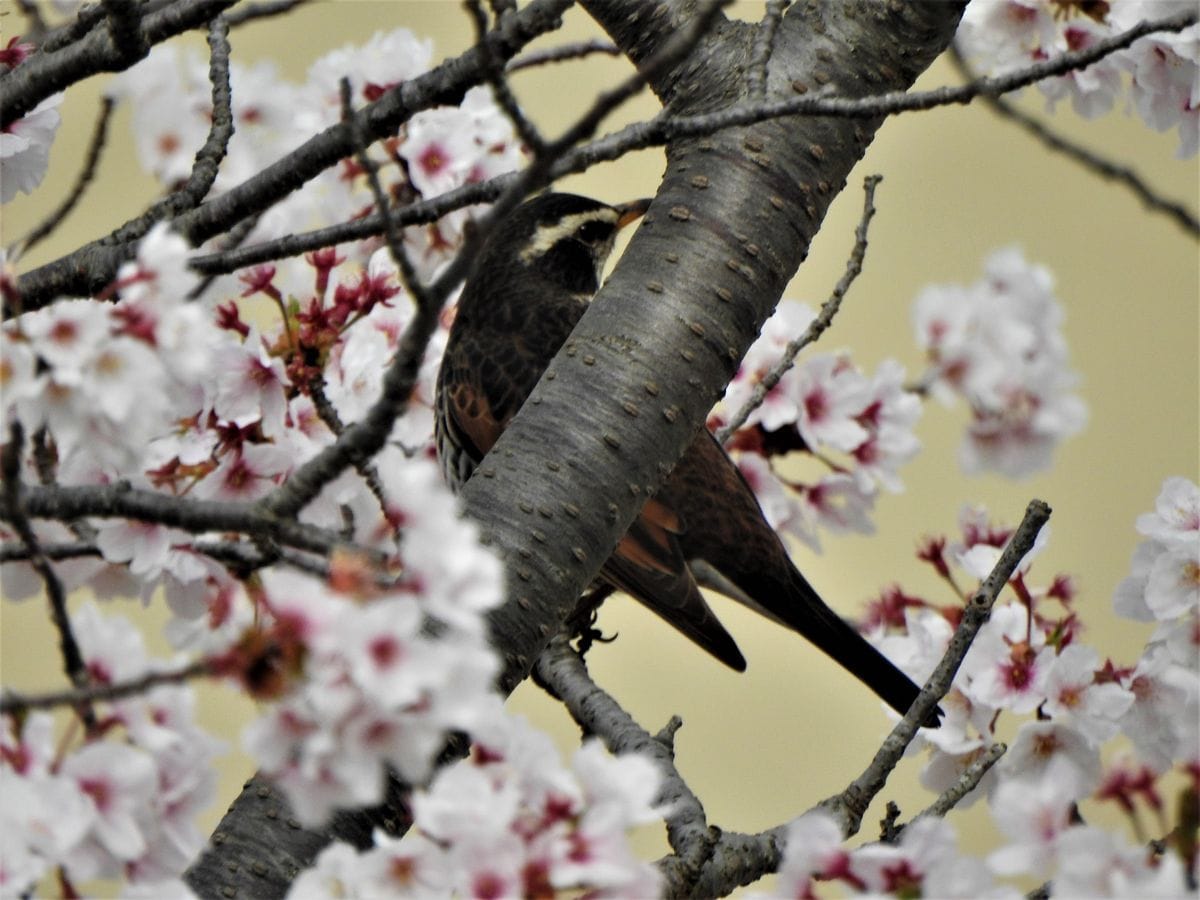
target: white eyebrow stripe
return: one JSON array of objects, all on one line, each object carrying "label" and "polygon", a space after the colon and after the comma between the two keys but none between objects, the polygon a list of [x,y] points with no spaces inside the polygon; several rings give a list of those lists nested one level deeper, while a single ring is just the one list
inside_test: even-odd
[{"label": "white eyebrow stripe", "polygon": [[619,218],[618,210],[602,207],[596,209],[568,215],[552,225],[541,226],[535,233],[534,240],[520,251],[519,256],[522,262],[528,263],[544,254],[560,240],[574,234],[585,224],[592,221],[604,221],[616,226]]}]

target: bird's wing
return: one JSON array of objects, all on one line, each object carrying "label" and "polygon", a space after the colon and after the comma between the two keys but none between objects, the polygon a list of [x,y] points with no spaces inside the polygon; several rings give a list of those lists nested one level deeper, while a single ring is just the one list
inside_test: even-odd
[{"label": "bird's wing", "polygon": [[678,541],[679,519],[672,510],[657,500],[650,499],[602,569],[603,578],[633,597],[725,664],[738,671],[746,669],[745,660],[733,639],[706,603],[689,571]]}]

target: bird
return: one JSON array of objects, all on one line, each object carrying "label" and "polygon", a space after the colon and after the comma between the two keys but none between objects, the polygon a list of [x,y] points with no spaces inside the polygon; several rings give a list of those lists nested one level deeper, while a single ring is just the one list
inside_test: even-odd
[{"label": "bird", "polygon": [[[650,200],[613,205],[574,194],[548,191],[527,200],[503,217],[487,235],[464,282],[437,378],[435,393],[435,449],[446,481],[457,492],[517,413],[595,295],[619,230],[642,216]],[[856,677],[901,715],[917,697],[920,688],[825,603],[797,568],[777,533],[770,527],[751,488],[715,437],[703,427],[656,494],[650,498],[599,572],[604,586],[626,592],[728,667],[744,672],[745,658],[700,591],[689,564],[704,564],[718,573],[730,589],[721,592],[804,637]],[[936,727],[940,711],[933,712],[924,724]]]}]

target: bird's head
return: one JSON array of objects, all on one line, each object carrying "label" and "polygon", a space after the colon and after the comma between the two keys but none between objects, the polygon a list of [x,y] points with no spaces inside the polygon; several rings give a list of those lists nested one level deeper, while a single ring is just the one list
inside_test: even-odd
[{"label": "bird's head", "polygon": [[523,278],[536,277],[575,294],[594,294],[599,288],[601,275],[620,228],[640,217],[649,205],[649,199],[614,206],[582,196],[563,193],[547,193],[530,199],[510,213],[490,235],[480,256],[479,271],[486,273],[511,271]]}]

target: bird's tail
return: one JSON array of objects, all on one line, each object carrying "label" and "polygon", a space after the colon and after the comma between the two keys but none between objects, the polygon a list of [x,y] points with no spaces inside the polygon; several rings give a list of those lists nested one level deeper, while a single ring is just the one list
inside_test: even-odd
[{"label": "bird's tail", "polygon": [[[786,586],[787,602],[782,609],[761,609],[765,614],[799,633],[857,678],[902,716],[917,698],[921,688],[824,602],[799,571],[790,565],[790,583]],[[923,724],[927,727],[938,727],[942,710],[936,708]],[[771,596],[758,591],[771,590],[765,585],[756,586],[750,595]]]}]

